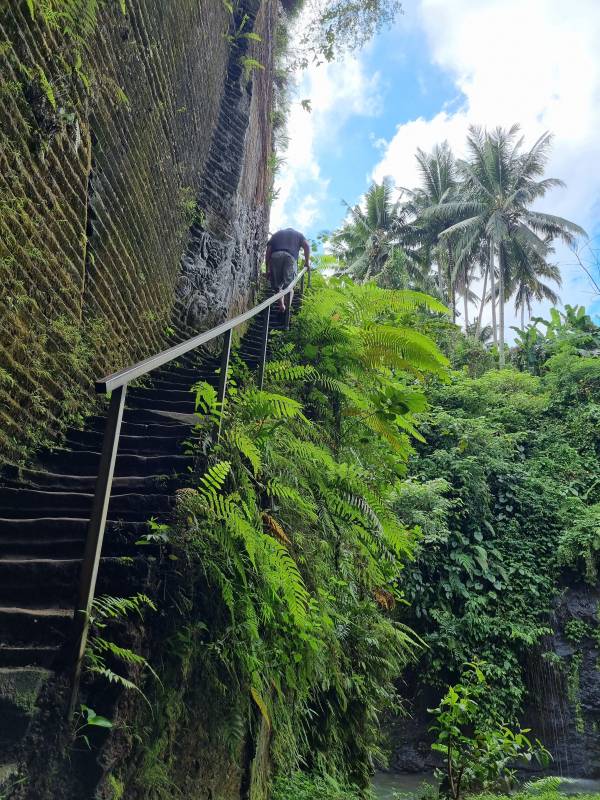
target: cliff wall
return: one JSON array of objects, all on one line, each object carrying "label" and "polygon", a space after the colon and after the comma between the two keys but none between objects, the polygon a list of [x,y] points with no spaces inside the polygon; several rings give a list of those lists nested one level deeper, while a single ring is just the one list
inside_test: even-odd
[{"label": "cliff wall", "polygon": [[5,0],[0,7],[0,331],[0,460],[20,461],[93,408],[92,380],[161,349],[174,337],[205,328],[247,304],[253,293],[265,234],[269,180],[267,163],[271,147],[271,91],[278,4],[273,0],[242,0],[231,13],[228,3],[214,0],[108,0],[101,5],[89,0]]}]

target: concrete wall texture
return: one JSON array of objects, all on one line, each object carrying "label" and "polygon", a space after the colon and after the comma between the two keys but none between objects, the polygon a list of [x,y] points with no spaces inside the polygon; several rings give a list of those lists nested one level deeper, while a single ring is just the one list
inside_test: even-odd
[{"label": "concrete wall texture", "polygon": [[[278,16],[278,0],[242,0],[232,9],[221,0],[74,0],[0,0],[0,461],[20,461],[91,408],[94,379],[162,349],[170,340],[210,327],[248,304],[254,295],[268,216],[274,33]],[[257,32],[259,40],[239,34]]]}]

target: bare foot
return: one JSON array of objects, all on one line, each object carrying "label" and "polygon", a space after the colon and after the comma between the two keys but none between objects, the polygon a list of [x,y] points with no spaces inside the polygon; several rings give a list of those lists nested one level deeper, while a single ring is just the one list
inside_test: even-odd
[{"label": "bare foot", "polygon": [[283,298],[279,301],[279,310],[283,313],[286,311],[285,302]]}]

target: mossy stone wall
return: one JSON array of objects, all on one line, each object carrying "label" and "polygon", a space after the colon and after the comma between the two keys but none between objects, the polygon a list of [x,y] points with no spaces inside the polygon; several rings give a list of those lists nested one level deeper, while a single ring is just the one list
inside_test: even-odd
[{"label": "mossy stone wall", "polygon": [[[237,5],[235,21],[222,0],[105,0],[95,14],[91,0],[70,2],[80,13],[76,25],[52,11],[58,0],[0,0],[0,410],[0,460],[19,461],[93,408],[93,380],[163,348],[173,336],[202,328],[249,302],[256,284],[259,254],[265,239],[268,152],[271,146],[270,101],[272,47],[269,35],[278,20],[276,1],[244,0]],[[262,41],[226,37],[245,16],[244,31],[256,30]],[[244,70],[240,60],[246,55],[260,61],[265,69]]]}]

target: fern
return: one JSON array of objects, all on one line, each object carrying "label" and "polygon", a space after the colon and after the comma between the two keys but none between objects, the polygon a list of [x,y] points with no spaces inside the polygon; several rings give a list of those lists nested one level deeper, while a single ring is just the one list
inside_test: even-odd
[{"label": "fern", "polygon": [[229,442],[236,450],[250,462],[255,476],[260,470],[262,465],[262,461],[260,453],[257,447],[247,434],[240,427],[232,427],[226,434]]},{"label": "fern", "polygon": [[92,607],[92,622],[98,623],[101,620],[123,618],[127,616],[131,611],[141,616],[144,608],[148,607],[155,611],[157,610],[155,605],[151,599],[145,594],[139,593],[129,597],[116,597],[105,595],[98,596],[94,599]]},{"label": "fern", "polygon": [[291,383],[301,380],[311,379],[315,376],[316,370],[310,365],[293,364],[287,359],[268,363],[265,370],[267,377],[276,382]]},{"label": "fern", "polygon": [[255,420],[277,419],[290,419],[298,417],[303,417],[301,403],[289,397],[264,391],[254,390],[246,393],[244,407],[245,415]]},{"label": "fern", "polygon": [[223,486],[231,470],[231,463],[228,461],[221,461],[209,468],[200,479],[200,485],[199,490],[204,497],[213,499]]},{"label": "fern", "polygon": [[[117,684],[128,690],[136,690],[150,703],[138,685],[127,677],[113,670],[106,662],[106,657],[109,656],[129,666],[137,666],[146,669],[160,682],[158,676],[147,661],[145,657],[126,647],[119,645],[94,632],[88,639],[86,653],[86,667],[89,672],[99,675],[111,683]],[[147,595],[139,593],[129,597],[115,597],[106,595],[95,597],[92,605],[91,622],[94,628],[101,630],[106,628],[110,621],[126,618],[131,613],[141,616],[145,607],[156,611],[156,606]]]}]

